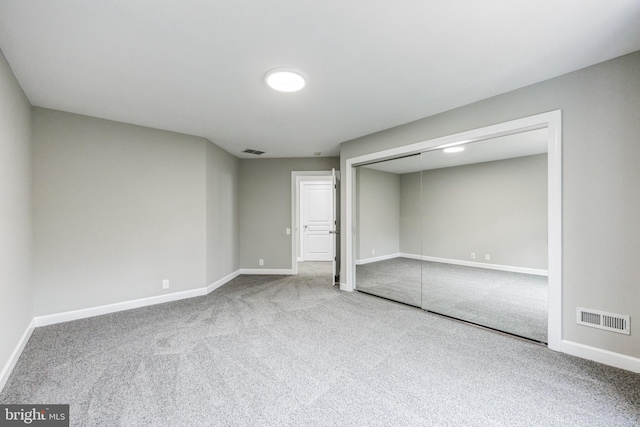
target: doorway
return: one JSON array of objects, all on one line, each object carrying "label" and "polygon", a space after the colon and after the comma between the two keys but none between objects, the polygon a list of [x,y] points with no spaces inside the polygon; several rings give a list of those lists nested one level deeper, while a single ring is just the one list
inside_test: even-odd
[{"label": "doorway", "polygon": [[338,250],[339,241],[336,237],[339,229],[339,201],[337,195],[337,183],[338,171],[292,171],[292,178],[292,270],[293,274],[303,273],[312,270],[316,272],[326,272],[326,276],[332,276],[334,284],[339,271]]}]

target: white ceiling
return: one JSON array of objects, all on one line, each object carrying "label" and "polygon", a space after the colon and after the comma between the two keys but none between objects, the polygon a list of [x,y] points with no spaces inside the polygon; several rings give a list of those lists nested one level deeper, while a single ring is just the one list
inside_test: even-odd
[{"label": "white ceiling", "polygon": [[[307,157],[320,150],[323,156],[338,155],[341,142],[447,110],[607,60],[640,49],[640,0],[448,0],[397,0],[392,2],[379,0],[153,0],[0,0],[0,46],[33,105],[206,137],[240,158],[245,147],[266,151],[265,157]],[[262,83],[265,71],[280,66],[300,68],[308,77],[307,88],[297,93],[277,93]]]},{"label": "white ceiling", "polygon": [[547,153],[548,141],[548,130],[544,128],[474,142],[460,145],[466,150],[455,153],[446,153],[440,148],[417,155],[384,161],[363,166],[372,169],[398,174],[402,174],[428,170],[494,161],[539,154]]}]

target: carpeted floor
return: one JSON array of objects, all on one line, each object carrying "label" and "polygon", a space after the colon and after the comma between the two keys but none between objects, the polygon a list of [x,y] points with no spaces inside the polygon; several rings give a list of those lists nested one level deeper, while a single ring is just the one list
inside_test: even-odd
[{"label": "carpeted floor", "polygon": [[403,258],[396,258],[357,266],[357,288],[362,291],[426,309],[438,313],[546,343],[548,318],[548,284],[547,277],[425,261]]},{"label": "carpeted floor", "polygon": [[341,292],[331,284],[331,273],[320,265],[301,267],[299,276],[241,276],[206,296],[91,318],[36,329],[0,397],[2,403],[70,403],[73,426],[569,426],[636,426],[640,424],[640,375],[556,353],[544,347],[430,314],[426,311],[363,294]]}]

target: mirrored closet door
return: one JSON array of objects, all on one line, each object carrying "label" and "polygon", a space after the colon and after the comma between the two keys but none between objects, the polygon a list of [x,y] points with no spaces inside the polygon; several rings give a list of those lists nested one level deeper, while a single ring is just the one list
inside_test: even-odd
[{"label": "mirrored closet door", "polygon": [[432,150],[413,156],[357,167],[357,240],[356,284],[357,290],[419,307],[432,312],[541,342],[547,342],[547,147],[546,130],[542,129],[460,145],[453,150]]},{"label": "mirrored closet door", "polygon": [[[422,307],[422,287],[420,257],[421,248],[420,223],[420,180],[413,176],[408,177],[411,182],[407,182],[407,175],[420,175],[420,154],[358,167],[356,171],[356,262],[356,282],[357,290],[418,307]],[[404,252],[418,254],[418,256],[404,256]]]}]

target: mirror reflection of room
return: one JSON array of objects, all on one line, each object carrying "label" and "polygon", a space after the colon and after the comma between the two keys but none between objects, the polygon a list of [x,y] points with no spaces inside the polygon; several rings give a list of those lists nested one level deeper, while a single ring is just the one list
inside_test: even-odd
[{"label": "mirror reflection of room", "polygon": [[419,174],[421,158],[417,155],[390,160],[360,167],[356,171],[356,233],[357,237],[356,260],[356,284],[357,290],[414,306],[421,307],[422,294],[421,267],[420,261],[401,253],[409,248],[417,254],[421,254],[420,213],[420,189],[403,182],[415,173]]},{"label": "mirror reflection of room", "polygon": [[357,241],[356,282],[357,290],[415,306],[440,314],[541,342],[547,342],[547,306],[548,302],[547,271],[547,130],[541,129],[460,145],[452,153],[439,149],[413,156],[357,167]]}]

